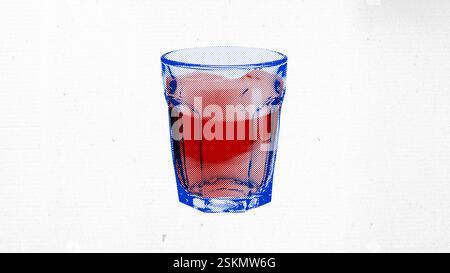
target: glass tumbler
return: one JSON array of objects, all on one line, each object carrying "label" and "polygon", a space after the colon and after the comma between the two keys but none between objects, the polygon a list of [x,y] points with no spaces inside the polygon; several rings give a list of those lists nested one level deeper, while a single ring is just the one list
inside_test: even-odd
[{"label": "glass tumbler", "polygon": [[265,49],[241,47],[205,47],[176,50],[166,53],[161,56],[164,93],[168,106],[172,154],[179,199],[183,203],[204,212],[242,212],[262,205],[271,201],[274,168],[276,156],[281,108],[285,92],[287,57],[279,52]]}]

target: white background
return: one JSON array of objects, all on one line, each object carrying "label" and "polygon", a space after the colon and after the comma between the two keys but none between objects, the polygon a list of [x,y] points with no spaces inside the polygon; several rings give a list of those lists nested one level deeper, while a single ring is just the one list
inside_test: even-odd
[{"label": "white background", "polygon": [[[232,1],[218,0],[137,1],[30,1],[0,1],[0,251],[258,251],[450,251],[450,1],[369,0],[349,1]],[[171,158],[166,104],[163,96],[159,57],[164,52],[179,48],[211,45],[241,45],[275,49],[288,55],[288,83],[282,114],[279,147],[275,171],[273,202],[244,214],[203,214],[178,202]]]}]

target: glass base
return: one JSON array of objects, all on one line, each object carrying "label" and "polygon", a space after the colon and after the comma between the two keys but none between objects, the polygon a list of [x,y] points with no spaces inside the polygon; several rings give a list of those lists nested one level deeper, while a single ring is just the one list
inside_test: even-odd
[{"label": "glass base", "polygon": [[206,213],[213,213],[230,212],[228,213],[244,212],[258,207],[268,203],[271,201],[272,181],[268,181],[268,185],[265,185],[265,190],[262,192],[251,194],[247,196],[243,197],[225,197],[221,198],[213,197],[204,197],[187,192],[185,188],[181,186],[180,182],[177,180],[177,184],[179,199],[179,201],[189,206]]}]

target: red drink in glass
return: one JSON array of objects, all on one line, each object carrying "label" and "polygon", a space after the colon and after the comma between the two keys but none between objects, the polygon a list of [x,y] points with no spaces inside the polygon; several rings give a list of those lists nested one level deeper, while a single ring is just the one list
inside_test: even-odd
[{"label": "red drink in glass", "polygon": [[[274,90],[274,75],[259,70],[255,70],[235,79],[230,79],[212,74],[196,72],[177,78],[177,96],[182,97],[183,112],[175,105],[170,105],[172,132],[178,133],[181,139],[172,138],[172,147],[179,151],[177,160],[181,165],[177,171],[180,181],[184,181],[183,185],[189,192],[204,197],[243,197],[256,192],[262,184],[266,169],[265,164],[270,154],[265,147],[269,144],[273,126],[272,115],[276,108],[269,107]],[[208,107],[212,108],[217,111],[208,111]],[[200,101],[201,105],[195,104]]]}]

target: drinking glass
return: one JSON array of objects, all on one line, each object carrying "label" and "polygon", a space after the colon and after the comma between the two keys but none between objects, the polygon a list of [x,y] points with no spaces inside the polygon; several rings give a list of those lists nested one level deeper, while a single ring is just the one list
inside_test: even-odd
[{"label": "drinking glass", "polygon": [[258,207],[271,201],[274,169],[277,149],[280,116],[280,112],[285,92],[287,57],[282,53],[265,49],[242,47],[204,47],[170,51],[161,56],[164,93],[168,106],[172,154],[179,201],[203,212],[241,212]]}]

